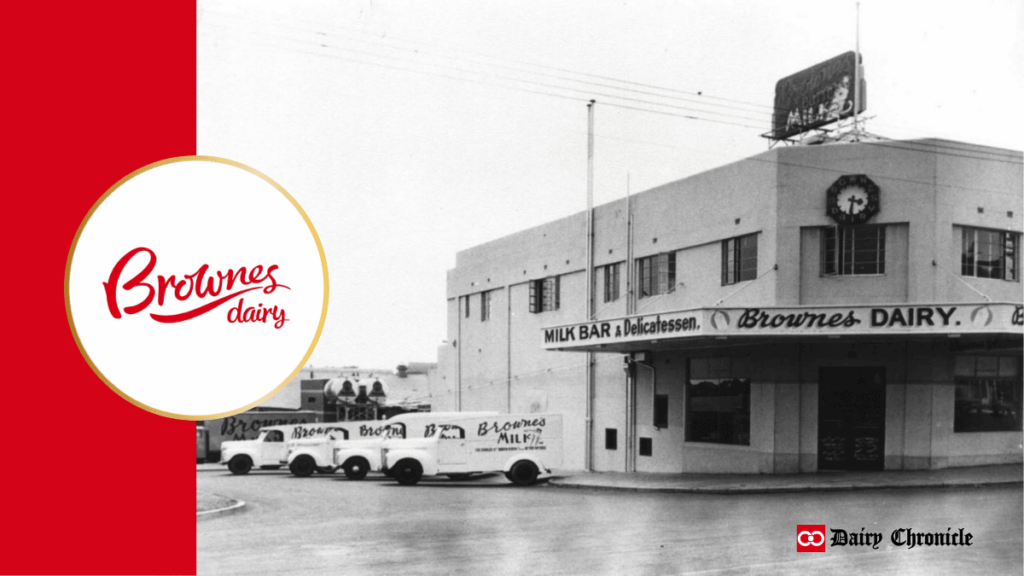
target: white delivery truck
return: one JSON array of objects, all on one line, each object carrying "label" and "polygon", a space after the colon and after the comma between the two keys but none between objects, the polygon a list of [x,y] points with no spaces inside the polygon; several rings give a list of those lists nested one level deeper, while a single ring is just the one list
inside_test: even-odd
[{"label": "white delivery truck", "polygon": [[333,424],[301,424],[266,426],[261,429],[257,438],[252,440],[226,441],[221,443],[221,464],[225,464],[233,474],[239,475],[246,474],[254,467],[275,470],[281,468],[286,461],[288,442],[297,438],[319,436],[326,438],[331,434],[339,433]]},{"label": "white delivery truck", "polygon": [[421,439],[392,439],[384,442],[381,451],[382,470],[403,485],[414,485],[425,475],[461,475],[497,471],[503,472],[508,480],[518,485],[533,485],[542,471],[549,472],[562,464],[562,416],[558,414],[525,414],[476,417],[453,420],[442,430]]},{"label": "white delivery truck", "polygon": [[361,421],[341,422],[330,424],[342,430],[331,438],[320,437],[293,440],[288,443],[286,461],[293,474],[302,477],[311,475],[315,471],[343,469],[347,478],[355,480],[363,479],[369,471],[380,470],[381,444],[389,438],[422,438],[446,426],[451,419],[494,415],[498,412],[423,412],[401,414],[384,421]]}]

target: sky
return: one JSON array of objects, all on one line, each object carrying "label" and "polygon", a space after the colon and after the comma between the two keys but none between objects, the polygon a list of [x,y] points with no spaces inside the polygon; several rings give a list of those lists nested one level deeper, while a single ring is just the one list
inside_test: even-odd
[{"label": "sky", "polygon": [[[197,15],[197,153],[231,158],[264,172],[292,194],[310,217],[323,243],[330,274],[330,304],[324,329],[310,365],[390,368],[408,361],[433,361],[446,335],[446,271],[454,268],[458,251],[586,209],[587,101],[595,99],[594,195],[597,205],[700,172],[767,150],[775,84],[779,79],[857,47],[857,9],[854,1],[519,1],[515,2],[362,0],[300,3],[199,0]],[[1018,0],[943,2],[864,0],[860,4],[860,46],[867,85],[867,131],[894,139],[937,137],[1021,150],[1024,113],[1024,9]]]}]

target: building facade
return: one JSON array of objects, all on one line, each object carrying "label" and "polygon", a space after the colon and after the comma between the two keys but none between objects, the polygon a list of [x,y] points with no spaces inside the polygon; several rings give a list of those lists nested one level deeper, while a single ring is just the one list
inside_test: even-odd
[{"label": "building facade", "polygon": [[[448,278],[448,343],[439,353],[439,375],[430,391],[433,410],[497,410],[505,412],[556,412],[564,414],[565,465],[572,469],[655,472],[804,473],[828,469],[922,469],[1022,461],[1022,289],[1019,258],[1024,190],[1021,152],[931,139],[780,148],[593,209],[593,268],[588,271],[587,214],[575,215],[460,252]],[[588,277],[592,280],[593,305],[588,305]]]}]

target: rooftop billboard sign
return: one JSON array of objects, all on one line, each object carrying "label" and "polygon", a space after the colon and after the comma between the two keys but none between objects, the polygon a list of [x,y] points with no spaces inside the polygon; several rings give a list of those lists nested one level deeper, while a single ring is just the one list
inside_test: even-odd
[{"label": "rooftop billboard sign", "polygon": [[[856,53],[850,51],[779,80],[776,85],[773,120],[772,138],[781,140],[854,115],[854,89]],[[866,109],[866,83],[860,73],[861,91],[858,114]]]}]

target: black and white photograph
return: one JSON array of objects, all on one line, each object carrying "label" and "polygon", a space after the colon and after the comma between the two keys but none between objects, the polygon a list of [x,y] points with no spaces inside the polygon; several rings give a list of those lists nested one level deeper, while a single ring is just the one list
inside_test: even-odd
[{"label": "black and white photograph", "polygon": [[276,395],[245,412],[196,423],[197,574],[1021,574],[1024,569],[1024,296],[1020,271],[1024,210],[1024,4],[1018,1],[944,2],[863,0],[502,2],[379,0],[293,3],[199,0],[196,9],[196,152],[258,168],[302,205],[329,269],[329,305],[309,361]]}]

